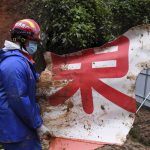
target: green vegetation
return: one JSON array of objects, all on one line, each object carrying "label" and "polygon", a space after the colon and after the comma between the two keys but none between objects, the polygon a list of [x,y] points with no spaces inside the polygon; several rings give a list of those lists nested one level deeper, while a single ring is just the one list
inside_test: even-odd
[{"label": "green vegetation", "polygon": [[89,0],[87,3],[87,0],[35,0],[33,1],[28,1],[28,7],[27,11],[28,17],[36,19],[42,26],[43,33],[43,49],[52,51],[56,53],[62,54],[71,52],[82,49],[101,45],[106,42],[111,40],[128,30],[130,28],[137,25],[145,23],[149,23],[150,17],[150,4],[150,0],[110,0],[112,1],[106,0]]},{"label": "green vegetation", "polygon": [[4,150],[1,144],[0,146],[0,150]]}]

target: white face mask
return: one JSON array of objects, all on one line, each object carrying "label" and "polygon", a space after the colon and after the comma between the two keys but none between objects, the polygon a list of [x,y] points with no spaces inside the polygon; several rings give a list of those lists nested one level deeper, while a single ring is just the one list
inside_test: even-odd
[{"label": "white face mask", "polygon": [[29,45],[27,46],[26,47],[27,50],[29,54],[33,55],[37,50],[37,42],[35,41],[29,41]]}]

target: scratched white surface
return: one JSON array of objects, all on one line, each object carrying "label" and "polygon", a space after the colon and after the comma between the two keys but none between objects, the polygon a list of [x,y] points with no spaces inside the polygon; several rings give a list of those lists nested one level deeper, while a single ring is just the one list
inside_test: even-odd
[{"label": "scratched white surface", "polygon": [[[47,106],[48,111],[44,113],[44,119],[47,125],[51,131],[53,131],[56,136],[60,137],[78,139],[82,139],[86,140],[91,141],[121,144],[126,140],[126,137],[130,130],[133,124],[135,115],[131,113],[116,105],[98,93],[92,88],[94,106],[94,110],[92,114],[86,114],[83,109],[81,99],[80,88],[74,95],[63,104],[55,107],[51,106]],[[129,49],[129,70],[125,77],[119,78],[109,78],[101,79],[103,82],[123,93],[134,98],[135,98],[134,89],[137,75],[146,67],[144,64],[150,64],[150,36],[149,32],[150,30],[150,26],[140,26],[131,29],[123,35],[128,38],[130,42]],[[114,60],[110,61],[97,62],[92,68],[97,67],[95,68],[106,66],[115,66],[116,62]],[[117,50],[117,46],[115,47],[106,48],[101,52],[100,51],[101,49],[95,47],[95,53],[107,53]],[[73,64],[63,67],[68,69],[80,69],[80,64]],[[51,92],[49,91],[50,94],[58,90],[54,87]],[[69,104],[71,104],[71,108],[67,109]],[[110,91],[106,91],[109,93]],[[122,100],[118,99],[120,101]]]}]

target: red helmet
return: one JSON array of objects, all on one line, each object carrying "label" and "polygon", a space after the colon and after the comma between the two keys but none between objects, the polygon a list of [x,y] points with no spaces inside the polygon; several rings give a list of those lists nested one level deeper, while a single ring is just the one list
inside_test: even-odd
[{"label": "red helmet", "polygon": [[40,28],[38,24],[32,19],[22,19],[24,20],[20,20],[15,23],[10,32],[11,32],[11,37],[13,40],[17,40],[18,41],[23,42],[23,38],[25,40],[30,40],[39,41],[40,39]]}]

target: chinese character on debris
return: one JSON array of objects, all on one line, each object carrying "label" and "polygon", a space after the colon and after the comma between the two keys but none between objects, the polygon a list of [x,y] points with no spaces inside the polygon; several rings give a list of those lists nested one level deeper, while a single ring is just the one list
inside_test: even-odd
[{"label": "chinese character on debris", "polygon": [[50,76],[53,81],[45,91],[47,99],[49,103],[45,106],[46,108],[43,117],[45,122],[51,131],[55,134],[57,138],[51,142],[50,150],[55,150],[59,149],[72,150],[76,149],[81,150],[85,149],[88,150],[94,149],[102,146],[106,144],[115,144],[120,145],[124,143],[129,132],[133,124],[135,116],[136,108],[135,92],[136,78],[140,72],[144,69],[140,64],[149,61],[148,53],[150,53],[150,47],[149,45],[150,37],[149,33],[150,27],[146,28],[144,27],[135,27],[124,34],[117,39],[100,47],[92,48],[84,50],[74,53],[61,56],[48,52],[47,53],[46,63],[48,61],[47,68],[52,71],[51,75],[47,75],[46,79]]}]

